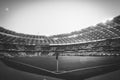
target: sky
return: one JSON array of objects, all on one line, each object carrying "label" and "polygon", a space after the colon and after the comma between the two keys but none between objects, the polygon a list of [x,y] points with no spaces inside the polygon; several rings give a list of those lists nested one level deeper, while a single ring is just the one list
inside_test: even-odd
[{"label": "sky", "polygon": [[7,29],[15,31],[21,33],[37,35],[45,35],[47,36],[59,34],[68,33],[75,31],[78,31],[82,29],[87,27],[92,26],[102,21],[104,21],[110,18],[112,18],[119,15],[120,11],[120,0],[0,0],[0,26],[7,28]]}]

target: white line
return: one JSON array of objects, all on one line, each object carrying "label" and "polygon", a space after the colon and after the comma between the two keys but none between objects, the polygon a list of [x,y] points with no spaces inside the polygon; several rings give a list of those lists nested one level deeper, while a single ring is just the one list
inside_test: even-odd
[{"label": "white line", "polygon": [[54,73],[55,75],[56,72],[45,69],[39,67],[33,66],[32,65],[21,62],[14,61],[12,60],[8,60],[10,61],[21,64],[28,66],[39,69],[43,70],[47,72]]},{"label": "white line", "polygon": [[110,66],[114,65],[118,65],[116,64],[110,64],[108,65],[103,65],[91,67],[84,68],[78,69],[67,71],[65,71],[58,74],[60,74],[72,72],[77,71],[90,69],[97,68]]},{"label": "white line", "polygon": [[57,58],[57,62],[56,71],[59,72],[59,62]]}]

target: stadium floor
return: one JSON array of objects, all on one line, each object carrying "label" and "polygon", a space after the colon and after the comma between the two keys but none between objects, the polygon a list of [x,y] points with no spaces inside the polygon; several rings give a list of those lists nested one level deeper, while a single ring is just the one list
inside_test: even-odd
[{"label": "stadium floor", "polygon": [[[62,71],[69,71],[77,69],[92,67],[104,65],[114,64],[116,63],[120,63],[120,57],[110,56],[111,57],[105,56],[101,56],[103,57],[97,56],[60,56],[59,59],[59,69],[60,73]],[[45,69],[50,71],[54,71],[52,72],[56,71],[57,61],[56,63],[56,58],[53,56],[41,56],[37,57],[21,57],[13,58],[13,60],[19,62],[31,65],[37,67]]]},{"label": "stadium floor", "polygon": [[[116,64],[114,63],[120,63],[120,57],[98,57],[82,56],[83,57],[77,56],[63,56],[65,57],[61,56],[63,57],[59,57],[59,67],[60,69],[58,70],[64,71],[62,70],[67,71],[68,71],[68,72],[75,69],[80,69],[87,68],[95,66],[105,65],[114,64],[112,63]],[[33,66],[41,67],[48,70],[53,71],[57,70],[56,69],[56,62],[55,57],[51,56],[46,56],[48,57],[44,56],[39,56],[41,57],[26,57],[16,58],[12,59],[14,60],[21,63],[29,64]],[[108,79],[111,80],[119,80],[120,78],[118,79],[118,78],[116,79]],[[91,78],[90,79],[90,80],[94,79],[92,80],[97,80],[96,76],[95,79]],[[52,80],[49,78],[51,77],[47,78],[48,80]],[[120,73],[120,71],[116,72],[119,73]],[[1,71],[5,73],[3,70]],[[112,74],[114,75],[114,71]],[[6,80],[8,79],[3,79]],[[31,74],[30,72],[29,74]],[[54,80],[54,78],[52,79]],[[99,78],[97,79],[99,80]],[[107,78],[105,79],[107,80]]]}]

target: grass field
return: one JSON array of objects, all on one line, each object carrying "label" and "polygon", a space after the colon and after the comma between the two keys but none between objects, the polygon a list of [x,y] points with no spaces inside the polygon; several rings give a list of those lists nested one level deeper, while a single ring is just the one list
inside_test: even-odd
[{"label": "grass field", "polygon": [[[72,77],[69,75],[75,75],[79,76],[79,75],[81,76],[82,74],[82,76],[87,74],[88,75],[92,74],[96,74],[96,72],[103,72],[101,73],[107,72],[104,70],[107,70],[109,73],[108,69],[109,70],[116,68],[116,67],[113,66],[115,65],[108,67],[110,66],[108,65],[116,64],[120,64],[120,57],[110,56],[60,56],[59,59],[59,70],[62,74],[62,70],[63,71],[67,72],[64,74],[67,74],[67,77]],[[40,68],[53,72],[57,71],[56,70],[56,60],[55,56],[41,56],[37,57],[19,57],[13,58],[10,60],[16,61],[14,62],[22,63],[36,68]],[[105,69],[101,68],[102,66],[109,66],[107,67]],[[80,72],[78,72],[74,73],[76,72],[73,72],[78,70]],[[120,67],[119,65],[118,67],[117,65],[117,71],[119,66]],[[86,69],[90,69],[91,70],[86,70]],[[50,79],[48,78],[48,80],[52,80]],[[110,79],[113,80],[115,79]],[[114,71],[113,69],[112,71]],[[88,74],[86,73],[88,73],[90,74]],[[90,80],[92,80],[91,78]],[[95,80],[94,78],[93,80]],[[96,69],[93,69],[94,68]]]},{"label": "grass field", "polygon": [[[120,57],[116,57],[112,56],[111,57],[105,56],[97,57],[99,56],[60,56],[59,59],[59,71],[67,71],[83,68],[93,67],[96,66],[107,65],[111,64],[120,63]],[[39,67],[45,69],[52,71],[55,71],[56,69],[56,60],[54,56],[41,56],[37,57],[20,57],[14,58],[14,60],[20,62],[32,65],[33,66]]]}]

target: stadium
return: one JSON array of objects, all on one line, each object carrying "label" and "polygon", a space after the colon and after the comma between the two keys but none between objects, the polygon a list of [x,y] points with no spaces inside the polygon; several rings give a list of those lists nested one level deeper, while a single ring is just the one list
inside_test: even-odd
[{"label": "stadium", "polygon": [[0,80],[120,80],[120,34],[120,0],[0,0]]},{"label": "stadium", "polygon": [[56,35],[48,36],[32,35],[20,33],[1,27],[0,28],[0,60],[6,64],[6,65],[15,69],[31,73],[40,75],[53,77],[61,79],[70,80],[81,80],[89,78],[95,76],[107,73],[118,70],[120,69],[120,20],[120,16],[115,16],[112,20],[108,20],[104,23],[99,23],[94,26],[85,28],[79,31],[75,31],[70,33]]}]

